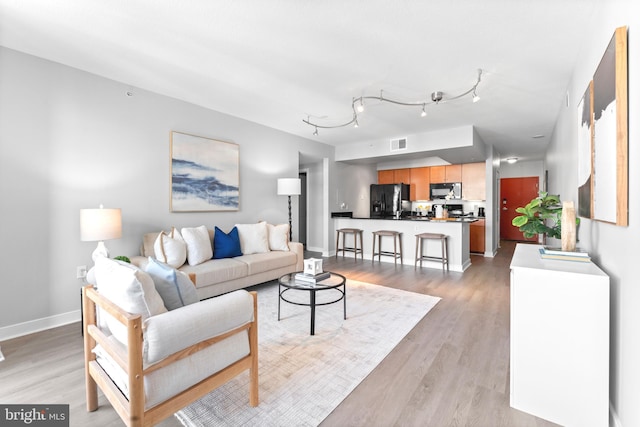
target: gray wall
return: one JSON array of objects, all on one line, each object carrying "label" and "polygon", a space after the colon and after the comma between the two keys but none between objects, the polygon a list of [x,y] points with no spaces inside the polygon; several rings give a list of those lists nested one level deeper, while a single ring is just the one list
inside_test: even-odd
[{"label": "gray wall", "polygon": [[[640,287],[638,283],[637,254],[636,247],[640,239],[640,225],[637,220],[640,207],[640,167],[640,151],[638,145],[640,134],[640,87],[638,83],[640,74],[640,59],[639,40],[640,16],[637,4],[630,1],[602,1],[601,9],[595,16],[596,25],[589,28],[568,90],[570,105],[563,104],[546,158],[546,164],[549,171],[549,191],[560,194],[564,200],[573,200],[577,205],[577,106],[617,26],[628,26],[629,130],[629,227],[622,227],[583,218],[578,233],[581,246],[589,251],[598,265],[611,277],[611,306],[610,397],[617,424],[623,427],[640,425],[640,407],[637,402],[640,391],[640,342],[637,335],[640,322]],[[581,301],[576,294],[576,305]]]},{"label": "gray wall", "polygon": [[[0,189],[2,196],[0,231],[3,241],[1,257],[4,274],[0,290],[0,340],[12,335],[79,319],[79,290],[83,283],[76,279],[76,265],[92,265],[91,254],[97,243],[79,241],[79,209],[99,206],[122,208],[123,238],[106,242],[112,256],[137,254],[143,233],[177,226],[216,225],[227,231],[236,223],[264,220],[276,223],[287,222],[287,197],[276,195],[276,180],[280,177],[297,177],[299,152],[333,161],[333,147],[308,140],[177,100],[141,90],[91,74],[0,47]],[[172,130],[233,142],[240,145],[240,211],[231,213],[170,213],[169,208],[169,137]],[[323,209],[321,193],[312,201]],[[127,97],[124,93],[132,88],[135,96]],[[311,213],[323,218],[324,212],[315,210]],[[297,200],[294,196],[293,212],[297,213]]]}]

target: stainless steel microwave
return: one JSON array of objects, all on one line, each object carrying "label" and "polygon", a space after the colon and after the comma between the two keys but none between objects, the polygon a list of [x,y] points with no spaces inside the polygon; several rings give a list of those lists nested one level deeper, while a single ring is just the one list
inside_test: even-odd
[{"label": "stainless steel microwave", "polygon": [[450,193],[451,195],[450,199],[461,199],[462,195],[461,191],[462,185],[459,181],[454,183],[430,183],[430,200],[441,200],[446,198]]}]

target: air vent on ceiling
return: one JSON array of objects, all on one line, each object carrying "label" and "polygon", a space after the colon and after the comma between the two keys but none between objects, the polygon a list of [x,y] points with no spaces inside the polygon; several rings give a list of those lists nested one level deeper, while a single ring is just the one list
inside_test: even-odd
[{"label": "air vent on ceiling", "polygon": [[405,138],[397,138],[399,139],[394,139],[390,140],[390,151],[397,151],[406,150],[407,148],[407,139]]}]

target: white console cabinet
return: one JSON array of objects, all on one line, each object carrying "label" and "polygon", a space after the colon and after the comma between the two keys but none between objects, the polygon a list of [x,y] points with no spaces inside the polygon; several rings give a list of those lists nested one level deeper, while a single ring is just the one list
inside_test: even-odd
[{"label": "white console cabinet", "polygon": [[564,426],[608,426],[609,392],[609,277],[593,263],[588,263],[542,259],[539,253],[540,245],[518,244],[511,263],[511,283],[510,382],[510,403],[512,407]]}]

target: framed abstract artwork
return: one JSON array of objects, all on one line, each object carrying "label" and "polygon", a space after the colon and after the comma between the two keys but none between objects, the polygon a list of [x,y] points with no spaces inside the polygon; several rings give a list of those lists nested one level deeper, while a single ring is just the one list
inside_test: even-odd
[{"label": "framed abstract artwork", "polygon": [[627,54],[627,27],[619,27],[615,32],[578,107],[578,148],[579,192],[578,215],[584,217],[623,226],[628,226],[628,85]]},{"label": "framed abstract artwork", "polygon": [[170,208],[172,212],[232,211],[239,211],[239,146],[236,144],[193,135],[172,131],[170,140],[171,156],[170,189],[171,187]]}]

